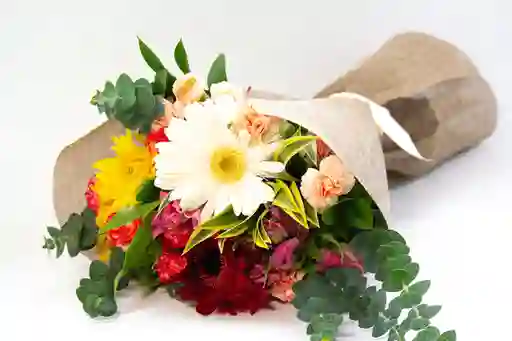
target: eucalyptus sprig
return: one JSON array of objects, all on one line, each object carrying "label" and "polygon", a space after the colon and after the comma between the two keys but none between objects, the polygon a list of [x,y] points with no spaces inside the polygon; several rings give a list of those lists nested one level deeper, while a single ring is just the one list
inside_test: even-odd
[{"label": "eucalyptus sprig", "polygon": [[110,255],[110,259],[108,264],[98,260],[93,261],[90,265],[89,270],[89,278],[84,278],[80,280],[80,284],[76,291],[76,295],[81,302],[83,306],[84,311],[93,318],[99,316],[108,317],[114,315],[117,311],[117,305],[115,299],[115,295],[116,291],[122,288],[117,279],[123,265],[125,257],[123,250],[120,248],[113,248]]},{"label": "eucalyptus sprig", "polygon": [[107,81],[102,91],[97,90],[96,93],[91,100],[91,104],[96,105],[100,113],[105,113],[109,119],[115,119],[121,123],[128,129],[141,131],[143,133],[148,133],[154,120],[163,114],[163,106],[161,102],[153,93],[153,85],[147,80],[142,78],[138,79],[134,82],[128,75],[123,73],[118,78],[114,86],[113,82]]},{"label": "eucalyptus sprig", "polygon": [[56,258],[59,258],[63,253],[66,247],[70,257],[75,257],[82,251],[90,250],[95,246],[98,230],[95,220],[95,215],[90,209],[86,208],[79,214],[74,213],[69,216],[68,220],[64,223],[60,229],[55,227],[46,227],[50,237],[45,237],[44,249],[52,250],[56,249]]},{"label": "eucalyptus sprig", "polygon": [[[295,298],[292,303],[298,310],[298,318],[308,323],[308,333],[313,341],[329,341],[336,340],[337,331],[346,315],[364,329],[372,328],[372,336],[377,337],[387,335],[389,341],[406,341],[411,330],[417,332],[412,341],[456,341],[455,331],[448,331],[442,334],[430,321],[440,310],[441,306],[422,304],[423,297],[430,287],[430,281],[415,281],[419,271],[419,265],[411,261],[408,248],[403,239],[397,232],[381,229],[359,233],[349,245],[352,251],[362,259],[365,271],[376,275],[376,279],[382,282],[381,287],[367,285],[367,278],[356,268],[333,268],[322,274],[311,274],[294,286]],[[396,297],[388,302],[388,295],[390,293],[398,293]],[[405,314],[405,319],[399,320]]]}]

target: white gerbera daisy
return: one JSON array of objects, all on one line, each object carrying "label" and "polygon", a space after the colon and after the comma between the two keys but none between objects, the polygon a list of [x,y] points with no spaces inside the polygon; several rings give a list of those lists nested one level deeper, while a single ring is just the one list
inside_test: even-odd
[{"label": "white gerbera daisy", "polygon": [[269,144],[250,145],[250,135],[244,131],[237,135],[229,129],[225,120],[215,115],[218,110],[213,103],[207,105],[193,104],[186,107],[185,120],[175,118],[165,132],[171,142],[157,143],[158,154],[155,158],[156,174],[155,185],[164,190],[171,191],[170,200],[180,200],[180,204],[184,210],[195,209],[205,204],[201,214],[203,219],[219,213],[231,205],[235,214],[252,215],[262,203],[274,200],[274,191],[269,185],[263,182],[263,178],[282,172],[285,167],[282,163],[268,160],[274,148]]}]

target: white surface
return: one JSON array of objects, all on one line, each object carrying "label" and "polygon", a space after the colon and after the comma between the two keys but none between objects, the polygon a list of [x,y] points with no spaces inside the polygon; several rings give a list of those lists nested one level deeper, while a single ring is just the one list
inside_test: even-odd
[{"label": "white surface", "polygon": [[[53,163],[61,147],[83,134],[103,119],[87,104],[93,90],[123,71],[135,76],[149,76],[150,72],[138,54],[135,36],[140,34],[170,66],[174,44],[182,35],[191,56],[191,66],[200,73],[205,71],[217,52],[225,52],[228,57],[230,78],[240,83],[296,96],[308,96],[371,53],[392,34],[409,29],[426,31],[456,43],[471,56],[494,87],[500,99],[500,125],[495,135],[475,150],[452,161],[428,176],[392,192],[393,226],[406,236],[421,267],[420,277],[433,279],[428,301],[445,305],[435,322],[443,329],[456,327],[460,340],[511,340],[507,331],[508,314],[499,312],[511,306],[509,285],[511,212],[508,201],[511,186],[512,106],[507,87],[511,74],[510,21],[507,0],[323,1],[133,1],[111,0],[63,1],[18,0],[2,3],[0,14],[0,96],[2,105],[0,142],[2,190],[0,268],[0,324],[2,333],[17,341],[36,337],[40,340],[72,339],[134,339],[138,336],[157,339],[218,340],[306,340],[304,325],[295,320],[292,311],[263,314],[253,318],[201,318],[191,310],[162,296],[153,296],[136,309],[134,300],[121,300],[122,315],[116,320],[107,322],[91,321],[82,312],[74,292],[79,278],[86,274],[87,262],[85,258],[53,260],[40,248],[45,225],[55,223],[51,201],[51,179]],[[371,340],[368,334],[358,334],[349,341]]]}]

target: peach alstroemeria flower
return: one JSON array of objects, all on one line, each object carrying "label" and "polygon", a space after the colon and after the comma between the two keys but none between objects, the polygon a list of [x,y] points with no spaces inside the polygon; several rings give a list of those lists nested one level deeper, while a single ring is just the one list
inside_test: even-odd
[{"label": "peach alstroemeria flower", "polygon": [[320,161],[319,171],[313,168],[309,168],[302,178],[301,185],[301,192],[311,206],[320,211],[335,203],[338,197],[349,192],[353,187],[355,183],[355,178],[353,174],[347,171],[341,160],[333,154]]},{"label": "peach alstroemeria flower", "polygon": [[273,141],[277,137],[279,130],[280,119],[276,117],[257,113],[252,107],[248,107],[235,119],[234,126],[235,130],[240,131],[245,130],[250,134],[252,142],[263,142],[268,143]]},{"label": "peach alstroemeria flower", "polygon": [[193,73],[188,73],[175,81],[173,85],[173,92],[176,97],[177,102],[187,105],[200,100],[204,96],[205,92],[205,88],[204,83],[197,77]]},{"label": "peach alstroemeria flower", "polygon": [[269,289],[272,296],[278,299],[282,302],[287,303],[291,302],[295,297],[294,292],[292,288],[295,283],[299,281],[304,277],[304,273],[300,272],[290,271],[282,271],[275,274],[269,274]]}]

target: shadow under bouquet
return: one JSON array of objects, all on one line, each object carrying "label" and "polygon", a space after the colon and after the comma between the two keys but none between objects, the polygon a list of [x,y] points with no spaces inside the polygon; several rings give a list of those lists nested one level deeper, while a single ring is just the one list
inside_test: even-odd
[{"label": "shadow under bouquet", "polygon": [[55,205],[62,224],[61,228],[49,227],[44,248],[54,250],[59,258],[66,248],[71,258],[83,252],[92,258],[88,276],[80,281],[76,293],[86,313],[92,317],[110,317],[118,312],[115,293],[135,283],[152,291],[164,288],[173,298],[193,304],[201,315],[251,313],[288,303],[297,308],[299,319],[307,323],[307,333],[313,341],[335,340],[344,319],[356,320],[361,328],[371,328],[373,337],[387,336],[389,341],[403,341],[412,334],[417,341],[451,341],[456,339],[454,330],[442,333],[429,322],[440,310],[440,306],[423,303],[422,298],[429,288],[429,280],[417,280],[419,265],[412,261],[405,240],[387,226],[387,187],[378,130],[372,118],[371,104],[351,96],[309,101],[268,100],[255,98],[250,88],[242,89],[227,82],[225,56],[220,54],[213,63],[205,83],[190,71],[186,50],[180,40],[173,54],[183,77],[174,77],[145,43],[139,40],[142,56],[155,73],[154,80],[132,79],[125,73],[96,93],[90,101],[110,120],[87,138],[92,138],[71,162],[57,170],[55,180],[59,193]]}]

